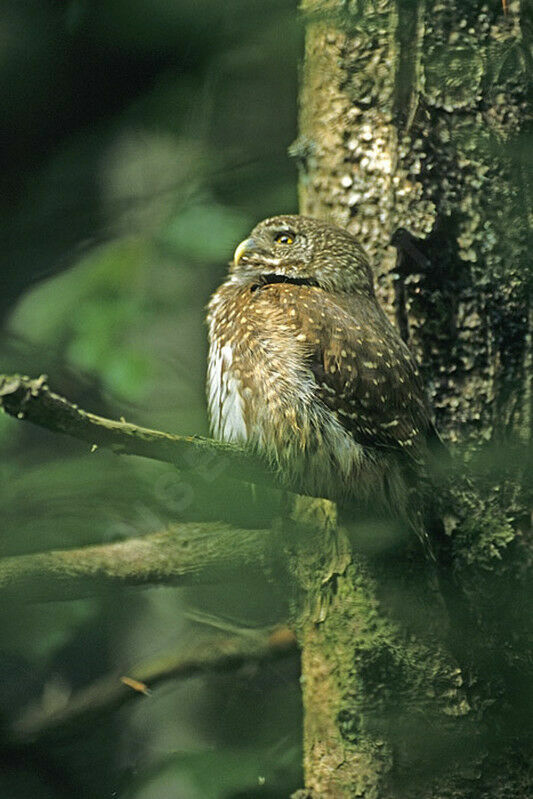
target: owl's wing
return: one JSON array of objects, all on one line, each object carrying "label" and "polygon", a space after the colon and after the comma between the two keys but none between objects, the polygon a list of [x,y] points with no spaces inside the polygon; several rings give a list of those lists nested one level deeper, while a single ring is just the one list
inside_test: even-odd
[{"label": "owl's wing", "polygon": [[308,363],[316,381],[318,397],[331,409],[357,442],[367,446],[400,450],[417,459],[434,433],[430,412],[416,362],[405,344],[375,302],[365,298],[350,301],[350,306],[343,306],[335,299],[326,295],[321,297],[314,314],[316,334],[310,351]]}]

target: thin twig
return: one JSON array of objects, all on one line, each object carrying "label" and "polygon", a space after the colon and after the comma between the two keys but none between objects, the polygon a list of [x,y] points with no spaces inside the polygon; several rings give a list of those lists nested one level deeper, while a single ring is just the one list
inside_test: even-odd
[{"label": "thin twig", "polygon": [[246,635],[237,635],[198,644],[186,654],[167,655],[134,667],[124,677],[118,672],[97,681],[73,694],[64,705],[51,709],[40,705],[30,708],[13,724],[10,737],[14,743],[20,744],[32,742],[37,738],[71,736],[74,728],[84,732],[87,728],[87,723],[103,713],[109,712],[132,700],[149,696],[153,687],[162,682],[171,679],[183,679],[208,673],[221,673],[235,670],[250,663],[266,663],[293,655],[297,650],[296,638],[286,626],[272,630],[256,630]]},{"label": "thin twig", "polygon": [[220,474],[232,478],[248,482],[255,482],[280,488],[280,484],[275,475],[264,466],[249,452],[241,447],[198,436],[185,436],[175,435],[138,426],[124,421],[114,421],[83,410],[73,403],[51,391],[44,376],[34,379],[18,375],[0,375],[0,408],[13,417],[30,422],[55,432],[59,432],[87,442],[95,447],[111,448],[114,453],[136,455],[170,463],[183,470],[194,470],[204,475],[207,479],[213,479]]},{"label": "thin twig", "polygon": [[185,523],[171,526],[164,531],[115,543],[10,557],[0,560],[0,595],[4,600],[29,601],[52,601],[94,596],[107,586],[144,586],[158,584],[183,585],[225,582],[231,579],[242,579],[243,574],[270,573],[272,569],[270,531],[241,529],[217,522],[213,523]]}]

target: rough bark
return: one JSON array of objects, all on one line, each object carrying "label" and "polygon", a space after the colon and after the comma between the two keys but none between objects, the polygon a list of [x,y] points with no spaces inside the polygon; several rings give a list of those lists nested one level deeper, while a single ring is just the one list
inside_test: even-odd
[{"label": "rough bark", "polygon": [[[453,477],[448,506],[446,549],[433,575],[401,541],[381,540],[360,523],[348,538],[325,525],[296,570],[309,595],[301,620],[305,790],[300,795],[322,797],[481,797],[528,796],[533,789],[530,765],[531,743],[524,721],[531,709],[529,682],[531,563],[528,469],[532,418],[532,343],[527,238],[529,203],[525,157],[528,53],[524,41],[527,10],[509,1],[506,14],[498,3],[400,0],[308,0],[302,4],[307,26],[299,137],[292,150],[300,165],[301,212],[335,221],[355,233],[373,259],[381,301],[420,360],[439,426],[464,470]],[[397,228],[406,228],[413,237],[406,236],[398,258],[390,243]],[[337,541],[324,556],[324,540]]]}]

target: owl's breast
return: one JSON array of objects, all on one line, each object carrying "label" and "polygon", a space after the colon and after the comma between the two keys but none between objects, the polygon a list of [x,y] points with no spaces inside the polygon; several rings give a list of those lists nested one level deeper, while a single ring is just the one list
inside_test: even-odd
[{"label": "owl's breast", "polygon": [[213,434],[222,440],[251,445],[284,472],[288,484],[307,486],[312,493],[333,498],[346,492],[359,472],[364,455],[363,449],[341,422],[337,414],[322,401],[309,358],[319,328],[314,319],[321,317],[319,297],[312,303],[306,287],[280,285],[257,290],[238,290],[228,282],[218,290],[211,300],[208,317],[210,345],[208,375],[208,405]]},{"label": "owl's breast", "polygon": [[279,301],[279,292],[271,291],[258,295],[249,287],[241,288],[226,283],[214,295],[209,306],[209,350],[207,384],[209,414],[214,435],[224,440],[238,443],[253,442],[265,444],[273,425],[290,425],[290,409],[305,395],[313,391],[312,375],[305,363],[305,351],[295,332],[287,325],[286,311]]}]

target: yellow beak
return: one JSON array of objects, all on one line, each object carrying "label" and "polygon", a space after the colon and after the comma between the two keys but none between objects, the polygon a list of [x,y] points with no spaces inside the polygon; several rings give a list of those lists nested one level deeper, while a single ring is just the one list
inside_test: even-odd
[{"label": "yellow beak", "polygon": [[234,253],[233,260],[235,266],[238,266],[240,260],[244,254],[250,251],[254,248],[255,243],[252,238],[248,238],[240,243],[237,247]]}]

